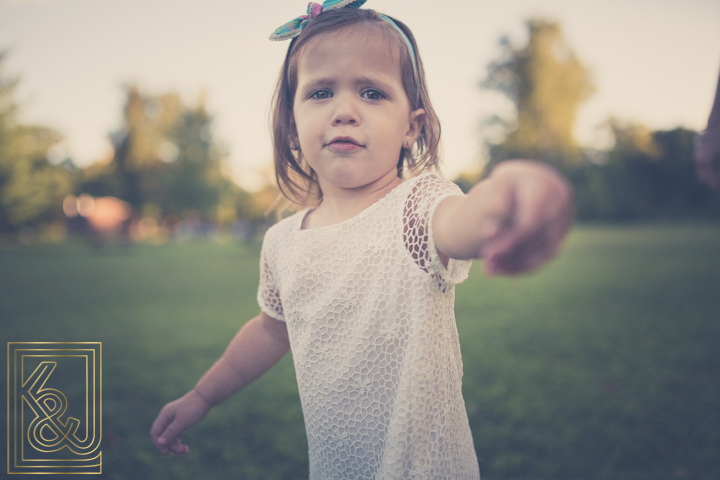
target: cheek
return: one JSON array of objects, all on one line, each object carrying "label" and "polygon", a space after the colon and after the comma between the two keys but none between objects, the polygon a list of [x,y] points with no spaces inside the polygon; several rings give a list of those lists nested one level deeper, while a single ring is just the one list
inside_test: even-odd
[{"label": "cheek", "polygon": [[403,143],[405,140],[405,136],[409,129],[409,123],[406,117],[402,116],[398,116],[393,120],[392,126],[388,125],[388,132],[392,132],[392,136],[400,143]]},{"label": "cheek", "polygon": [[302,140],[303,137],[306,133],[306,122],[299,119],[305,119],[306,117],[299,116],[302,113],[295,110],[293,121],[294,132],[298,140]]},{"label": "cheek", "polygon": [[316,111],[309,111],[306,109],[298,108],[294,116],[295,130],[298,137],[301,141],[305,138],[306,140],[320,136],[322,136],[324,124],[322,115]]},{"label": "cheek", "polygon": [[295,125],[296,131],[300,132],[306,130],[308,122],[309,117],[307,109],[304,109],[302,105],[298,104],[293,106],[293,120]]}]

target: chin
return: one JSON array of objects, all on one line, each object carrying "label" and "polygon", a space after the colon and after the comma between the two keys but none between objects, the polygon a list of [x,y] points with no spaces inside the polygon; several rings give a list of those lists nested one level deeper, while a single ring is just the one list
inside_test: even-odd
[{"label": "chin", "polygon": [[330,181],[335,185],[342,188],[357,188],[373,181],[373,179],[368,178],[368,174],[363,174],[355,169],[353,165],[347,165],[335,169],[330,177]]}]

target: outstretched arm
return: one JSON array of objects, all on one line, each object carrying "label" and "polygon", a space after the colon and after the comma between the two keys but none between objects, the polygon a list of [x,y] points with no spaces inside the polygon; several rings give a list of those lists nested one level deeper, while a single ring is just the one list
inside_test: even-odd
[{"label": "outstretched arm", "polygon": [[220,403],[249,384],[273,366],[289,349],[289,341],[285,323],[275,320],[263,312],[242,327],[231,342],[222,356],[203,376],[192,390],[182,397],[164,406],[154,423],[150,432],[153,443],[161,453],[188,454],[189,448],[180,442],[183,432],[195,424],[207,414],[210,408]]},{"label": "outstretched arm", "polygon": [[447,197],[438,205],[433,218],[433,233],[436,246],[441,255],[458,259],[484,258],[486,273],[510,275],[527,272],[538,267],[553,257],[559,248],[573,220],[572,192],[568,183],[552,168],[539,162],[528,160],[504,161],[496,166],[489,177],[474,187],[467,195]]},{"label": "outstretched arm", "polygon": [[696,173],[699,180],[715,190],[720,189],[720,78],[719,78],[715,97],[705,132],[699,138],[695,151],[695,155]]}]

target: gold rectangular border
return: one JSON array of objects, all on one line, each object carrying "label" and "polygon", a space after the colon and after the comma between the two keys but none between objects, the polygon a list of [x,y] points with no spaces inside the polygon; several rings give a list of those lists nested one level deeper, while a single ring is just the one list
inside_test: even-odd
[{"label": "gold rectangular border", "polygon": [[[7,474],[102,474],[102,453],[100,449],[102,440],[102,342],[8,342],[7,347],[7,468]],[[34,356],[45,356],[41,352],[54,351],[83,352],[78,355],[66,355],[69,356],[83,356],[88,363],[90,350],[95,360],[92,364],[94,389],[92,393],[93,399],[93,410],[97,408],[97,415],[93,415],[93,433],[98,436],[98,444],[92,451],[98,450],[98,454],[91,459],[45,460],[32,460],[40,462],[45,461],[49,463],[82,461],[89,462],[96,460],[95,464],[83,466],[76,465],[38,465],[26,468],[53,469],[71,468],[76,469],[83,468],[83,471],[11,471],[12,461],[11,451],[15,451],[15,460],[18,452],[17,444],[17,418],[11,417],[11,403],[14,399],[15,410],[17,406],[17,384],[10,381],[13,376],[17,383],[17,373],[18,364],[17,350],[35,351],[39,354]],[[89,365],[86,365],[86,428],[88,428],[89,402]],[[21,375],[23,374],[23,365],[20,365]],[[77,348],[62,348],[68,346],[74,346]],[[11,441],[11,429],[14,434]],[[14,468],[22,468],[16,464]],[[96,471],[86,471],[92,468]],[[55,357],[65,355],[51,355]],[[25,457],[23,452],[20,457]]]}]

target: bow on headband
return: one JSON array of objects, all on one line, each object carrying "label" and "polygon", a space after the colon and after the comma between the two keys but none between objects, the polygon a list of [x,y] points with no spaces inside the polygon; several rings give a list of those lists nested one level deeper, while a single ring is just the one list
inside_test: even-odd
[{"label": "bow on headband", "polygon": [[[355,8],[361,7],[367,0],[325,0],[322,5],[312,2],[308,4],[307,13],[309,14],[298,17],[276,29],[270,37],[270,40],[280,41],[290,39],[299,35],[310,21],[325,11],[335,10],[346,7]],[[410,40],[391,18],[379,13],[380,18],[390,24],[400,35],[407,47],[411,58],[414,76],[415,86],[419,87],[419,74],[415,51]]]},{"label": "bow on headband", "polygon": [[290,39],[299,35],[308,23],[318,15],[324,11],[328,11],[347,7],[358,8],[364,4],[367,0],[325,0],[322,5],[312,2],[308,4],[307,11],[307,15],[303,15],[294,19],[275,30],[270,37],[270,40],[280,41]]}]

